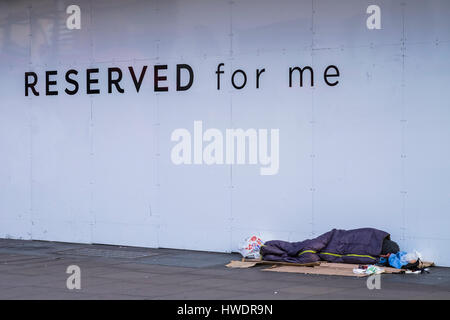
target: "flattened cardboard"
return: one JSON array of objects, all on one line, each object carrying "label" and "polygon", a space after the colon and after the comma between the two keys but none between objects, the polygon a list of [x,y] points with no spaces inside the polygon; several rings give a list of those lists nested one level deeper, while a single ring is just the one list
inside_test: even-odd
[{"label": "flattened cardboard", "polygon": [[264,271],[285,272],[292,273],[313,274],[324,275],[330,275],[345,276],[358,277],[358,278],[367,276],[364,274],[357,274],[353,273],[353,269],[338,268],[326,267],[320,267],[322,266],[310,268],[306,267],[290,266],[276,266],[272,268],[268,268],[261,270]]},{"label": "flattened cardboard", "polygon": [[262,264],[269,265],[274,265],[293,266],[310,267],[319,266],[320,264],[319,262],[315,262],[302,264],[294,263],[281,262],[273,261],[269,261],[254,259],[243,259],[240,261],[232,260],[228,265],[227,263],[226,267],[231,268],[248,268],[253,267],[253,266]]},{"label": "flattened cardboard", "polygon": [[[358,268],[359,264],[352,264],[334,263],[322,261],[304,264],[289,263],[285,262],[269,261],[254,259],[242,259],[242,261],[233,260],[229,264],[225,265],[230,268],[250,268],[260,264],[272,266],[261,271],[284,272],[306,274],[332,275],[358,277],[358,278],[370,276],[366,274],[355,274],[352,270]],[[406,270],[387,267],[379,267],[384,270],[383,273],[394,274],[404,273]],[[422,267],[427,267],[434,266],[434,262],[423,262]]]},{"label": "flattened cardboard", "polygon": [[253,262],[239,261],[233,260],[228,264],[227,263],[226,267],[231,268],[249,268],[254,266],[259,262]]},{"label": "flattened cardboard", "polygon": [[243,261],[248,262],[255,262],[258,264],[277,265],[296,266],[312,267],[321,265],[320,264],[320,262],[314,262],[299,264],[301,263],[293,263],[277,261],[272,261],[257,259],[243,259]]},{"label": "flattened cardboard", "polygon": [[[351,264],[337,263],[325,262],[321,262],[320,267],[327,268],[337,268],[341,269],[350,270],[353,274],[353,269],[357,269],[359,265],[357,264]],[[403,270],[390,267],[385,267],[381,266],[379,267],[385,271],[382,273],[401,273],[401,271]]]},{"label": "flattened cardboard", "polygon": [[[359,265],[355,264],[329,263],[331,262],[321,262],[320,266],[309,268],[302,267],[296,266],[275,266],[271,268],[264,269],[263,271],[285,272],[307,274],[331,275],[346,276],[356,277],[360,278],[370,276],[367,274],[357,274],[353,273],[353,269],[357,269]],[[381,273],[393,274],[397,273],[402,273],[406,270],[387,267],[379,267],[384,271]],[[433,264],[429,263],[431,265]]]}]

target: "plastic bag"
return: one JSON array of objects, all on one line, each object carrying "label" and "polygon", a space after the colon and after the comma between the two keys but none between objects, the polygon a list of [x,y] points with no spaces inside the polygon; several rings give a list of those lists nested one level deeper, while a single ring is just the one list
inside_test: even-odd
[{"label": "plastic bag", "polygon": [[253,235],[253,236],[247,238],[242,242],[241,243],[238,249],[241,255],[245,258],[250,258],[259,259],[260,257],[260,249],[263,244],[263,241],[258,237]]},{"label": "plastic bag", "polygon": [[366,270],[365,269],[355,268],[353,269],[353,273],[358,274],[364,274]]},{"label": "plastic bag", "polygon": [[415,263],[417,260],[422,258],[420,253],[416,251],[412,252],[410,252],[400,257],[400,260],[402,264]]},{"label": "plastic bag", "polygon": [[384,269],[381,268],[377,266],[373,265],[369,265],[365,271],[365,273],[369,275],[374,274],[380,274],[384,272]]}]

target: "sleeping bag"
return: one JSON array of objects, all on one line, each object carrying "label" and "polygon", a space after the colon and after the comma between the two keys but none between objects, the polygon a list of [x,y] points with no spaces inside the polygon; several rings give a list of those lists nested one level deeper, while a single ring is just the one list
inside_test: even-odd
[{"label": "sleeping bag", "polygon": [[362,228],[352,230],[344,230],[334,229],[315,238],[297,242],[290,242],[279,240],[274,240],[266,242],[261,248],[260,252],[264,260],[289,262],[294,263],[307,263],[321,260],[339,263],[370,264],[378,263],[382,248],[384,238],[390,239],[390,234],[380,230],[372,228]]}]

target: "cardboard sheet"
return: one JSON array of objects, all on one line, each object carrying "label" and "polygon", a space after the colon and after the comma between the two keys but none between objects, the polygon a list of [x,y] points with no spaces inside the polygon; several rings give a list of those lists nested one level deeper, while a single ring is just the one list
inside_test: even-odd
[{"label": "cardboard sheet", "polygon": [[264,269],[263,271],[283,272],[294,273],[310,274],[327,275],[347,276],[356,277],[365,277],[365,274],[357,274],[353,273],[353,269],[338,268],[328,267],[320,267],[322,266],[311,268],[300,267],[286,266],[276,266],[276,267]]},{"label": "cardboard sheet", "polygon": [[316,262],[301,264],[293,263],[281,262],[273,261],[269,261],[253,259],[242,259],[241,261],[233,260],[228,264],[227,263],[226,267],[233,268],[248,268],[253,267],[253,266],[262,264],[267,265],[274,265],[293,266],[310,267],[319,266],[321,262]]},{"label": "cardboard sheet", "polygon": [[[332,263],[323,261],[306,264],[300,264],[281,262],[250,259],[244,259],[241,261],[232,260],[229,264],[225,265],[230,268],[249,268],[261,264],[270,265],[271,267],[262,270],[264,271],[281,272],[308,274],[330,275],[359,277],[357,278],[369,276],[366,274],[355,274],[352,269],[358,268],[359,264],[354,264]],[[382,273],[403,273],[405,270],[388,267],[380,267],[385,271]],[[434,262],[423,262],[423,266],[426,267],[433,266]]]},{"label": "cardboard sheet", "polygon": [[[339,263],[321,262],[320,265],[312,268],[308,268],[296,266],[274,266],[271,268],[264,269],[263,271],[284,272],[297,273],[308,274],[331,275],[345,276],[358,277],[366,277],[370,275],[364,274],[355,274],[353,271],[354,268],[358,268],[359,264],[345,264]],[[402,273],[406,270],[387,267],[379,267],[384,270],[383,273],[388,274],[397,274]],[[431,262],[424,262],[424,266],[432,266],[435,265]]]}]

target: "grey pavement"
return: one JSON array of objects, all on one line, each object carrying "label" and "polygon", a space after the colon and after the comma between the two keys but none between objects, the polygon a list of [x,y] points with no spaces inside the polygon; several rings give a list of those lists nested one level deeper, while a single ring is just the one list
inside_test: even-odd
[{"label": "grey pavement", "polygon": [[[416,274],[402,275],[387,274],[381,276],[381,289],[368,290],[365,279],[337,276],[308,275],[276,272],[263,272],[260,267],[245,269],[229,269],[224,266],[232,259],[241,259],[238,254],[215,253],[168,249],[154,249],[118,246],[78,244],[39,241],[0,239],[0,299],[206,299],[348,299],[450,299],[450,268],[438,267],[431,268],[429,274]],[[69,276],[66,272],[69,265],[76,265],[80,267],[81,273],[80,281],[81,289],[68,289],[66,283]]]}]

